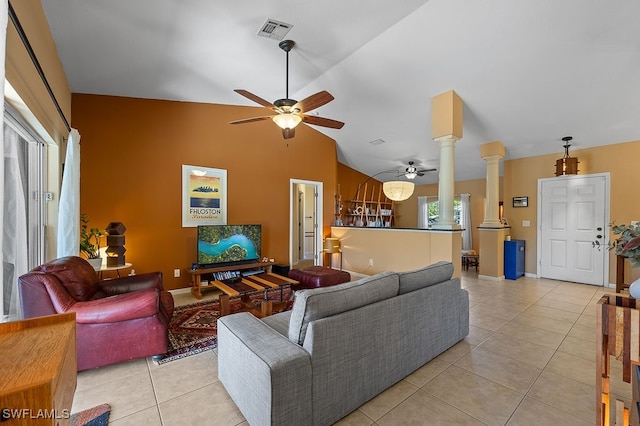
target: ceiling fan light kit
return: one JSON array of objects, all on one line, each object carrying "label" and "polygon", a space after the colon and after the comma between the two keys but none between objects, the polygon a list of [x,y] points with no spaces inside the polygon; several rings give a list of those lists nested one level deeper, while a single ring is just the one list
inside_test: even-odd
[{"label": "ceiling fan light kit", "polygon": [[405,170],[404,176],[408,179],[411,180],[415,179],[418,176],[424,176],[425,171],[426,172],[430,172],[435,171],[437,170],[435,168],[418,170],[414,165],[414,161],[410,161],[408,162],[409,166]]},{"label": "ceiling fan light kit", "polygon": [[302,118],[298,115],[291,113],[286,113],[273,116],[272,119],[280,128],[285,129],[292,129],[296,127],[301,121],[302,123]]},{"label": "ceiling fan light kit", "polygon": [[383,192],[390,200],[395,201],[403,201],[409,198],[413,193],[415,185],[413,182],[401,181],[391,181],[383,183]]},{"label": "ceiling fan light kit", "polygon": [[242,89],[234,89],[237,93],[273,111],[277,115],[255,117],[231,121],[230,124],[241,124],[265,120],[271,118],[273,122],[281,128],[284,139],[292,139],[295,135],[294,128],[302,122],[309,124],[338,129],[343,127],[344,123],[338,121],[317,116],[311,116],[304,114],[330,102],[335,98],[326,91],[322,91],[308,97],[299,102],[289,98],[289,53],[296,43],[291,40],[284,40],[279,43],[279,47],[286,52],[286,87],[285,98],[279,99],[272,103],[263,99],[252,93]]}]

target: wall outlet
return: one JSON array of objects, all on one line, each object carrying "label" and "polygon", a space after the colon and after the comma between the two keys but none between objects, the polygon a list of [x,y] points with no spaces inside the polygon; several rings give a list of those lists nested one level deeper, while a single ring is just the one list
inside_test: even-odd
[{"label": "wall outlet", "polygon": [[531,225],[530,226],[530,221],[528,220],[523,220],[522,222],[522,226],[525,227],[530,227]]},{"label": "wall outlet", "polygon": [[174,269],[174,277],[178,278],[179,277],[181,276],[181,272],[180,269]]},{"label": "wall outlet", "polygon": [[368,265],[371,266],[373,266],[373,259],[369,259]]}]

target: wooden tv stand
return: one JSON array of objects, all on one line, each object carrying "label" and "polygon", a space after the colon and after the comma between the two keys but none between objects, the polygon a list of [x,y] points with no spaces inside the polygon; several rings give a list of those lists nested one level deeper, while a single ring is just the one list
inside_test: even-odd
[{"label": "wooden tv stand", "polygon": [[211,285],[202,285],[202,276],[204,275],[208,281],[212,281],[212,274],[216,272],[237,271],[244,271],[254,269],[261,269],[267,272],[271,272],[271,270],[273,263],[269,262],[257,262],[253,263],[239,264],[234,265],[206,268],[201,268],[194,270],[189,270],[187,271],[191,276],[192,284],[191,293],[198,299],[202,299],[202,290],[204,289],[217,288]]}]

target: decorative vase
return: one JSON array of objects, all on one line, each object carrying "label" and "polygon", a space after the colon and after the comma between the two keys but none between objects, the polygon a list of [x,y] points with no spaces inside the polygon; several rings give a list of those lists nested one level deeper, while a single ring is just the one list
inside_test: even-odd
[{"label": "decorative vase", "polygon": [[102,264],[102,258],[96,258],[94,259],[87,259],[87,260],[96,271],[100,269]]},{"label": "decorative vase", "polygon": [[640,299],[640,278],[631,283],[629,287],[629,292],[632,298]]}]

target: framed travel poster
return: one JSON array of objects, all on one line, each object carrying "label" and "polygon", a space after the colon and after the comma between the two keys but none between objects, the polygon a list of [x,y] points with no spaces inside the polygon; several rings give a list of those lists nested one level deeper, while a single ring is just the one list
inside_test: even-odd
[{"label": "framed travel poster", "polygon": [[217,169],[198,166],[182,165],[182,227],[194,227],[198,225],[226,224],[227,216],[227,171],[222,169]]}]

